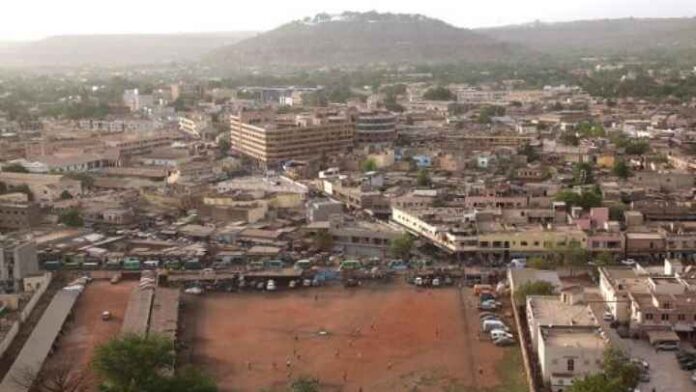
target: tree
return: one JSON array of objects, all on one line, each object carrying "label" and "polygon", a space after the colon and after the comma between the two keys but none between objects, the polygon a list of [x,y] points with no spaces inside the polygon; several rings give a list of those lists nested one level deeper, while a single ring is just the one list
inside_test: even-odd
[{"label": "tree", "polygon": [[539,155],[535,148],[529,144],[525,144],[522,148],[518,150],[518,154],[526,156],[527,160],[529,163],[537,161],[539,159]]},{"label": "tree", "polygon": [[229,152],[231,145],[230,140],[226,137],[221,137],[218,143],[218,147],[219,151],[225,155]]},{"label": "tree", "polygon": [[10,164],[8,165],[2,166],[2,171],[8,172],[23,173],[28,173],[28,170],[23,166],[19,164]]},{"label": "tree", "polygon": [[305,376],[301,376],[296,380],[292,383],[290,388],[291,392],[320,392],[319,385],[319,380]]},{"label": "tree", "polygon": [[418,172],[417,179],[417,185],[422,187],[426,187],[431,185],[431,180],[427,170],[426,169],[422,169]]},{"label": "tree", "polygon": [[65,190],[59,195],[60,200],[68,200],[73,198],[73,196],[66,190]]},{"label": "tree", "polygon": [[374,158],[369,158],[363,161],[362,161],[360,165],[361,171],[366,172],[370,172],[378,170],[377,163]]},{"label": "tree", "polygon": [[585,209],[602,206],[602,197],[600,193],[595,190],[585,190],[580,193],[570,190],[564,190],[555,195],[555,201],[561,201],[566,203],[567,207],[579,206]]},{"label": "tree", "polygon": [[316,233],[314,237],[314,246],[321,251],[330,251],[333,247],[333,238],[328,231],[323,230]]},{"label": "tree", "polygon": [[92,364],[95,371],[107,381],[114,391],[123,392],[142,390],[158,384],[161,380],[159,373],[162,369],[171,368],[174,362],[174,345],[170,339],[159,336],[143,336],[131,334],[115,338],[96,348],[95,354]]},{"label": "tree", "polygon": [[542,281],[533,281],[529,282],[526,282],[516,289],[514,294],[518,306],[525,305],[527,296],[534,295],[549,296],[554,294],[554,286],[550,282]]},{"label": "tree", "polygon": [[577,163],[574,167],[573,178],[574,176],[574,185],[585,185],[594,183],[593,167],[590,163],[584,162],[580,162],[582,163]]},{"label": "tree", "polygon": [[559,266],[557,260],[549,258],[539,257],[533,257],[528,260],[526,265],[530,268],[549,270],[555,269]]},{"label": "tree", "polygon": [[96,348],[92,366],[95,370],[105,381],[104,386],[106,390],[113,392],[138,392],[142,391],[155,392],[217,392],[217,387],[212,379],[194,368],[187,367],[174,374],[167,370],[172,370],[175,359],[174,344],[172,340],[164,336],[154,335],[143,336],[131,334],[117,337]]},{"label": "tree", "polygon": [[409,260],[411,252],[414,245],[414,240],[412,236],[408,233],[404,233],[391,241],[390,246],[390,254],[395,258],[404,259]]},{"label": "tree", "polygon": [[79,211],[75,209],[69,209],[59,215],[58,222],[70,227],[81,227],[84,225],[84,221]]},{"label": "tree", "polygon": [[604,352],[602,364],[602,372],[588,376],[582,379],[575,381],[568,389],[569,392],[617,392],[632,391],[638,384],[641,370],[637,364],[631,362],[623,352],[613,347],[610,347]]},{"label": "tree", "polygon": [[597,265],[602,266],[607,266],[615,264],[615,259],[613,255],[608,252],[601,252],[601,253],[597,255],[596,260]]},{"label": "tree", "polygon": [[613,168],[612,170],[613,174],[622,179],[627,179],[631,174],[630,168],[629,167],[624,160],[617,160],[614,164]]},{"label": "tree", "polygon": [[423,98],[427,100],[444,101],[451,101],[456,99],[456,96],[448,89],[439,85],[438,87],[431,88],[425,91]]},{"label": "tree", "polygon": [[34,392],[84,392],[88,391],[86,372],[74,368],[75,361],[67,360],[59,363],[48,365],[37,371],[29,367],[19,372],[19,374],[14,376],[12,381],[18,386]]}]

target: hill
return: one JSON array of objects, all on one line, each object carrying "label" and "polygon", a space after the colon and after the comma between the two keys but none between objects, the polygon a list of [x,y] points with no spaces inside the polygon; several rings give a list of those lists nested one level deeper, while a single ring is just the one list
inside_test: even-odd
[{"label": "hill", "polygon": [[225,33],[160,34],[89,35],[57,36],[36,41],[0,46],[0,63],[7,66],[80,66],[84,65],[107,66],[119,66],[176,62],[197,61],[205,54],[216,48],[235,43],[254,34],[250,32],[229,32]]},{"label": "hill", "polygon": [[283,67],[357,65],[380,63],[439,63],[456,61],[479,62],[496,61],[508,59],[515,52],[510,45],[504,44],[466,29],[457,28],[442,21],[419,15],[345,12],[339,15],[320,14],[314,17],[289,23],[267,32],[215,51],[209,57],[210,61],[226,65]]},{"label": "hill", "polygon": [[580,21],[557,23],[536,23],[532,24],[479,29],[475,32],[496,40],[514,45],[519,45],[552,55],[609,56],[614,55],[626,55],[631,56],[655,53],[686,53],[696,51],[696,18],[633,19],[635,18],[621,19]]}]

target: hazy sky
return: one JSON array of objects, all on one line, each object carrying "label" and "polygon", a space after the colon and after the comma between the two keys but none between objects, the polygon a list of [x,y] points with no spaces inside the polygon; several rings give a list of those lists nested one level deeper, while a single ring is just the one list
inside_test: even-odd
[{"label": "hazy sky", "polygon": [[420,13],[443,20],[460,27],[478,27],[531,22],[535,20],[556,21],[599,18],[696,16],[696,0],[427,0],[295,0],[287,1],[251,0],[2,0],[0,24],[0,40],[25,40],[60,34],[151,33],[256,30],[267,30],[289,21],[322,12],[337,13],[345,10],[358,11],[378,10],[383,12]]}]

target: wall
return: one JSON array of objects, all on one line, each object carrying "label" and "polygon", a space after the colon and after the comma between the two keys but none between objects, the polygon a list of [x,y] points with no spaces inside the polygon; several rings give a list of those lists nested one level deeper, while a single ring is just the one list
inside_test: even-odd
[{"label": "wall", "polygon": [[0,342],[0,357],[2,357],[4,353],[12,343],[19,331],[21,323],[25,322],[48,287],[52,279],[52,273],[46,273],[43,275],[44,279],[44,283],[40,285],[39,289],[34,292],[30,300],[20,313],[19,320],[15,321],[9,331],[5,335]]}]

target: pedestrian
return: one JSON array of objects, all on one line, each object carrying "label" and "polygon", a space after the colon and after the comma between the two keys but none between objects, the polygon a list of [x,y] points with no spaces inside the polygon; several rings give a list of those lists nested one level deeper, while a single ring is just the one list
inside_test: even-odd
[{"label": "pedestrian", "polygon": [[390,360],[390,362],[388,362],[388,370],[391,370],[393,366],[393,364]]},{"label": "pedestrian", "polygon": [[341,350],[337,349],[335,351],[335,358],[338,358],[340,355],[340,351]]},{"label": "pedestrian", "polygon": [[247,368],[250,372],[252,368],[252,364],[251,361],[247,361]]},{"label": "pedestrian", "polygon": [[317,301],[318,301],[318,294],[315,294],[314,296],[314,300]]},{"label": "pedestrian", "polygon": [[286,368],[290,368],[291,366],[291,362],[290,358],[287,358],[286,363]]},{"label": "pedestrian", "polygon": [[479,376],[480,374],[482,377],[483,373],[483,368],[479,366],[478,369]]},{"label": "pedestrian", "polygon": [[274,360],[272,363],[272,368],[275,370],[277,370],[277,364]]},{"label": "pedestrian", "polygon": [[348,376],[346,371],[344,371],[343,374],[343,381],[344,383],[347,382],[347,378]]}]

